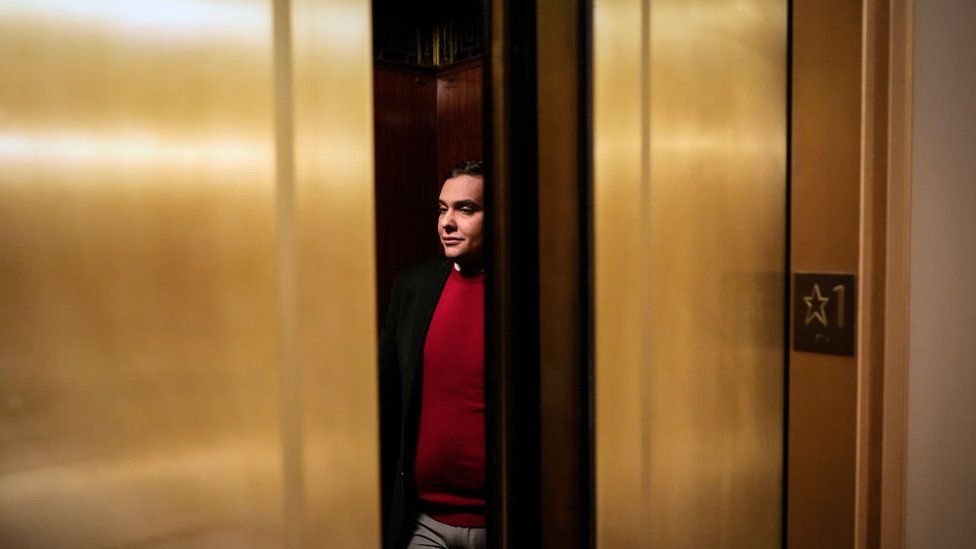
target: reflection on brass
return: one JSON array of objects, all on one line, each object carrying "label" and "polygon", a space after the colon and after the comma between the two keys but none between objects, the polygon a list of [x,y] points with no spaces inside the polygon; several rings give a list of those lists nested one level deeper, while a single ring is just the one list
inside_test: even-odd
[{"label": "reflection on brass", "polygon": [[376,349],[373,168],[372,67],[369,2],[365,0],[293,0],[292,6],[295,136],[295,220],[297,360],[301,390],[306,526],[306,547],[380,547],[380,529]]},{"label": "reflection on brass", "polygon": [[647,533],[648,486],[644,456],[648,433],[644,390],[647,385],[646,308],[648,289],[646,283],[647,217],[644,213],[647,196],[644,141],[646,111],[643,107],[642,49],[646,38],[640,0],[612,0],[593,3],[594,105],[594,176],[595,388],[596,539],[599,549],[646,547]]},{"label": "reflection on brass", "polygon": [[594,4],[595,136],[595,199],[597,543],[599,547],[777,547],[780,542],[782,471],[784,333],[783,329],[786,178],[786,1],[611,0]]},{"label": "reflection on brass", "polygon": [[[297,52],[316,51],[317,70],[298,74],[298,88],[313,82],[319,100],[306,96],[296,113],[329,126],[322,141],[298,135],[297,256],[295,327],[306,417],[283,422],[282,406],[296,396],[281,386],[279,326],[289,324],[279,310],[279,231],[276,192],[271,2],[252,0],[173,0],[40,2],[27,0],[0,2],[0,318],[0,547],[283,547],[289,524],[313,523],[308,531],[366,544],[378,539],[373,358],[372,218],[370,109],[368,2],[315,2],[315,10],[296,5],[295,17],[323,18],[339,13],[351,27],[317,36],[299,28]],[[283,429],[296,428],[304,442],[306,516],[284,520]],[[342,244],[318,246],[326,238]]]}]

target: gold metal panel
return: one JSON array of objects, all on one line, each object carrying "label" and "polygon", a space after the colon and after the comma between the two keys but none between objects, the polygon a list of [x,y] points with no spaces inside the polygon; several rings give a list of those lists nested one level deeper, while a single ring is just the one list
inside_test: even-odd
[{"label": "gold metal panel", "polygon": [[134,546],[267,547],[279,545],[281,514],[278,372],[275,366],[274,193],[271,103],[270,11],[266,1],[183,1],[92,2],[2,2],[0,11],[0,241],[0,469],[0,547],[81,547]]},{"label": "gold metal panel", "polygon": [[593,23],[594,117],[594,181],[595,379],[596,423],[595,427],[596,539],[602,549],[639,547],[646,536],[646,519],[649,493],[644,458],[648,432],[644,418],[647,353],[645,343],[648,326],[646,305],[648,288],[641,282],[646,279],[647,219],[643,214],[647,200],[647,178],[643,176],[646,111],[643,107],[645,30],[641,0],[613,0],[594,3]]},{"label": "gold metal panel", "polygon": [[[861,232],[862,62],[863,2],[829,1],[796,1],[793,5],[793,41],[791,269],[800,272],[837,272],[858,273],[861,296],[871,291],[871,282],[859,268]],[[854,545],[858,409],[858,358],[790,352],[790,384],[787,533],[790,547],[849,547]],[[862,299],[858,299],[858,346],[864,346],[864,327],[872,324]]]},{"label": "gold metal panel", "polygon": [[[765,0],[743,2],[652,0],[645,3],[597,3],[594,34],[596,55],[596,221],[595,225],[597,345],[597,459],[611,462],[598,465],[598,543],[605,547],[776,547],[780,542],[782,471],[786,170],[786,2]],[[639,517],[629,512],[621,517],[613,513],[639,500]],[[636,86],[624,77],[628,71],[642,76]],[[634,450],[639,450],[639,465],[632,464]]]},{"label": "gold metal panel", "polygon": [[299,0],[292,2],[292,28],[294,69],[295,152],[294,213],[297,347],[295,353],[301,388],[305,514],[307,520],[306,547],[380,547],[380,505],[377,397],[374,238],[372,76],[369,0]]},{"label": "gold metal panel", "polygon": [[551,545],[584,547],[589,535],[588,520],[581,520],[589,511],[580,490],[581,481],[591,474],[589,462],[579,460],[577,448],[588,440],[581,419],[586,405],[586,397],[577,389],[587,367],[583,352],[590,344],[578,335],[584,331],[584,271],[580,269],[582,254],[580,243],[587,237],[587,228],[582,221],[580,187],[580,111],[588,90],[580,90],[579,57],[583,39],[577,1],[541,0],[536,3],[537,32],[536,37],[537,64],[538,192],[542,206],[538,211],[540,386],[539,423],[541,433],[540,454],[544,474],[540,475],[542,501],[539,531],[542,539]]},{"label": "gold metal panel", "polygon": [[371,78],[368,2],[148,0],[138,2],[79,0],[71,2],[2,2],[0,10],[0,256],[0,485],[0,547],[182,547],[379,546],[374,313]]}]

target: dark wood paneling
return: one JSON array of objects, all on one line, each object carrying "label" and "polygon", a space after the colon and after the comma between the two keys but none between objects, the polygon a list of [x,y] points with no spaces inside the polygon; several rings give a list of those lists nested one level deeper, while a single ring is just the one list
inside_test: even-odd
[{"label": "dark wood paneling", "polygon": [[[411,70],[378,65],[374,67],[375,216],[378,326],[382,326],[382,321],[389,303],[391,286],[396,274],[405,267],[435,256],[439,248],[435,229],[437,186],[436,161],[436,77],[432,72],[421,69]],[[387,443],[390,437],[382,437],[381,452],[383,527],[387,524],[387,504],[390,500],[398,448]],[[400,428],[395,423],[396,414],[389,412],[399,406],[397,387],[380,386],[380,421],[383,433]]]},{"label": "dark wood paneling", "polygon": [[462,161],[482,157],[482,69],[480,59],[441,70],[437,79],[437,174],[442,179],[451,167]]},{"label": "dark wood paneling", "polygon": [[378,66],[374,70],[376,240],[378,308],[381,321],[389,302],[389,291],[397,272],[407,266],[436,256],[440,251],[436,231],[436,204],[440,183],[437,171],[437,132],[436,121],[437,81],[432,73],[421,70],[415,71]]}]

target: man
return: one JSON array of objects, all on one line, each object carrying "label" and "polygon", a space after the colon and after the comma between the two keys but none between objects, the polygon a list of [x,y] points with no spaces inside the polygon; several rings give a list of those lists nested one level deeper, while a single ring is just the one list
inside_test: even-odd
[{"label": "man", "polygon": [[432,547],[437,548],[485,548],[485,466],[483,374],[484,366],[483,180],[481,161],[467,161],[454,168],[442,186],[439,199],[438,231],[445,256],[410,268],[400,274],[394,284],[390,304],[380,338],[380,368],[383,410],[383,492],[392,496],[386,503],[389,517],[384,543],[387,549]]}]

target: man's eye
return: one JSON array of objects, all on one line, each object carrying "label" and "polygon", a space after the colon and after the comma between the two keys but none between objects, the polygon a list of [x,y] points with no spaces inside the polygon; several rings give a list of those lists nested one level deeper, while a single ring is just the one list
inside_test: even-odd
[{"label": "man's eye", "polygon": [[463,207],[459,210],[466,214],[471,214],[474,212],[473,208],[467,207]]}]

